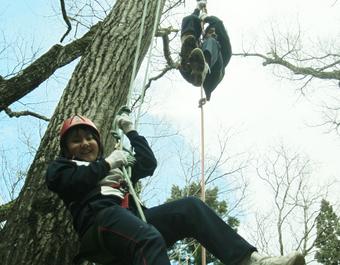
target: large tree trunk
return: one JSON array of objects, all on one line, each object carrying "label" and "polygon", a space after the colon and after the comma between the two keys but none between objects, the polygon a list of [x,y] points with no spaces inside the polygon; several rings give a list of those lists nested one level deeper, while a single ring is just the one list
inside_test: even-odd
[{"label": "large tree trunk", "polygon": [[[111,142],[109,132],[112,121],[118,108],[126,103],[139,31],[145,1],[125,0],[118,0],[112,11],[103,22],[92,42],[78,64],[69,83],[68,84],[52,118],[28,173],[27,179],[3,230],[0,231],[0,261],[2,265],[36,265],[58,265],[71,264],[71,260],[77,252],[78,243],[76,235],[73,230],[70,216],[61,201],[46,188],[44,178],[47,163],[57,155],[59,150],[58,131],[63,120],[71,115],[76,113],[83,114],[94,120],[102,134],[104,146],[110,146]],[[156,11],[157,1],[149,1],[140,56],[138,62],[138,69],[150,44],[152,27]]]}]

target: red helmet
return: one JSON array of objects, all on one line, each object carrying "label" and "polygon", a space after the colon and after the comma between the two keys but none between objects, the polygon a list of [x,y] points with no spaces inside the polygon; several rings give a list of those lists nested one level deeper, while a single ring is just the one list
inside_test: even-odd
[{"label": "red helmet", "polygon": [[100,140],[100,135],[98,130],[95,124],[89,119],[83,116],[79,115],[74,115],[64,121],[62,127],[60,131],[60,154],[63,158],[67,156],[67,150],[65,141],[65,137],[68,131],[72,128],[76,126],[86,126],[93,130],[95,133],[94,137],[98,144],[99,148],[100,151],[99,156],[103,156],[103,147]]},{"label": "red helmet", "polygon": [[62,127],[60,131],[60,138],[62,139],[63,137],[66,133],[70,129],[75,126],[84,125],[92,128],[98,135],[99,137],[99,132],[97,128],[93,122],[89,119],[83,116],[79,115],[75,115],[69,118],[64,121]]}]

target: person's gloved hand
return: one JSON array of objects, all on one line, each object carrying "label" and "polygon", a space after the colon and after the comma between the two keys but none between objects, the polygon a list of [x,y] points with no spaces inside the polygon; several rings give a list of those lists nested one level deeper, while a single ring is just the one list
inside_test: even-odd
[{"label": "person's gloved hand", "polygon": [[119,128],[123,130],[124,134],[126,134],[131,131],[134,130],[135,130],[134,125],[130,117],[125,113],[120,114],[122,115],[117,115],[116,118],[116,123]]},{"label": "person's gloved hand", "polygon": [[208,16],[208,14],[204,12],[200,12],[202,13],[199,15],[200,20],[204,22],[205,22],[205,20]]},{"label": "person's gloved hand", "polygon": [[127,164],[128,166],[132,166],[136,163],[136,159],[133,155],[129,154],[127,158],[128,162]]},{"label": "person's gloved hand", "polygon": [[129,161],[128,157],[131,155],[128,152],[120,150],[114,150],[109,156],[105,158],[105,161],[109,164],[111,169],[123,167],[122,166],[128,165]]}]

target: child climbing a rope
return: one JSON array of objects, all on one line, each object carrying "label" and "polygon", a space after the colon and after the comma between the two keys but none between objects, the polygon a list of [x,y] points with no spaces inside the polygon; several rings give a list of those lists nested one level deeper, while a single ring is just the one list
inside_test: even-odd
[{"label": "child climbing a rope", "polygon": [[[207,100],[209,101],[211,96],[212,91],[216,88],[223,78],[225,73],[225,69],[229,62],[232,54],[232,51],[229,37],[222,21],[218,18],[214,16],[208,16],[206,10],[206,0],[197,0],[197,6],[192,14],[183,18],[181,29],[181,41],[182,45],[180,54],[181,58],[180,71],[181,75],[189,82],[195,86],[203,86]],[[206,23],[209,25],[203,31],[202,25]],[[200,41],[201,35],[202,37],[202,41]]]},{"label": "child climbing a rope", "polygon": [[105,157],[100,134],[96,126],[92,121],[85,117],[77,115],[70,117],[63,122],[60,133],[60,156],[49,164],[46,176],[46,182],[49,189],[57,194],[61,198],[73,217],[73,225],[81,241],[80,251],[75,262],[80,265],[83,259],[105,265],[119,264],[140,265],[171,265],[167,253],[167,248],[179,240],[189,237],[195,238],[211,253],[222,262],[229,265],[305,265],[303,256],[299,253],[278,257],[263,257],[258,254],[255,247],[250,244],[225,223],[215,212],[199,199],[192,197],[188,197],[151,208],[143,208],[146,222],[142,221],[136,209],[136,203],[130,199],[128,190],[123,177],[123,167],[131,166],[131,180],[134,185],[140,179],[152,175],[156,169],[157,161],[146,139],[136,131],[128,114],[124,113],[116,117],[116,123],[129,140],[134,150],[134,156],[130,152],[115,150],[109,155]]}]

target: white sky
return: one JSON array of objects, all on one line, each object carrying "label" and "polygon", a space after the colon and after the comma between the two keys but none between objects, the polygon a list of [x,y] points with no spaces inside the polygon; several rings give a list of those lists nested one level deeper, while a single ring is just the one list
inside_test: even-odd
[{"label": "white sky", "polygon": [[[298,83],[282,80],[273,75],[271,66],[263,67],[261,59],[242,58],[234,56],[227,68],[224,80],[213,93],[211,100],[205,107],[206,139],[214,139],[217,129],[221,126],[234,129],[241,132],[239,141],[234,144],[247,150],[263,150],[282,141],[289,147],[293,147],[309,156],[311,160],[318,164],[318,175],[325,179],[336,177],[339,181],[340,164],[337,160],[340,154],[340,146],[339,135],[325,133],[327,128],[311,126],[322,123],[322,118],[319,105],[329,86],[329,82],[317,82],[307,93],[307,98],[302,97],[298,89]],[[256,40],[261,43],[256,36],[263,36],[265,32],[270,32],[270,22],[280,23],[280,28],[296,30],[298,22],[306,40],[324,38],[332,39],[339,35],[337,27],[340,19],[338,15],[339,5],[332,7],[333,1],[272,1],[268,0],[252,1],[225,1],[209,0],[208,5],[209,13],[216,15],[223,20],[230,36],[234,53],[242,53],[242,45]],[[161,104],[154,114],[164,117],[180,127],[185,128],[188,138],[199,137],[199,128],[200,114],[197,104],[200,94],[199,89],[183,81],[179,75],[171,82],[164,80],[156,84],[153,93]],[[188,13],[190,11],[195,1],[187,1]],[[266,53],[264,49],[259,45],[259,52]],[[339,97],[339,91],[334,88],[334,94]],[[313,90],[321,90],[320,94]]]},{"label": "white sky", "polygon": [[[329,193],[329,198],[333,203],[340,202],[339,192],[340,188],[340,164],[338,160],[340,156],[340,137],[334,133],[326,133],[327,128],[314,126],[323,122],[320,104],[327,99],[325,95],[332,95],[339,99],[340,92],[336,87],[325,81],[315,82],[308,88],[306,97],[302,97],[297,83],[275,77],[271,66],[263,67],[261,58],[243,58],[233,56],[227,68],[224,80],[213,93],[211,100],[205,107],[206,149],[216,150],[217,136],[219,128],[231,128],[238,133],[233,137],[231,151],[248,151],[254,154],[263,154],[271,147],[283,143],[286,147],[309,157],[313,164],[312,182],[316,188],[318,184],[336,180]],[[278,26],[281,31],[286,32],[296,31],[299,25],[306,46],[315,47],[310,43],[315,42],[330,43],[340,37],[339,24],[339,4],[332,6],[334,1],[301,0],[275,1],[271,0],[249,1],[228,1],[208,0],[208,12],[222,19],[229,33],[234,53],[241,53],[243,48],[255,46],[259,52],[264,54],[269,51],[265,36],[270,34],[272,24]],[[187,83],[178,75],[171,75],[171,80],[164,79],[154,84],[152,92],[153,102],[157,97],[158,108],[155,108],[153,114],[169,121],[180,129],[188,140],[199,142],[200,122],[200,111],[197,107],[197,103],[200,96],[199,88],[194,87]],[[247,176],[251,184],[248,198],[253,208],[245,209],[250,214],[258,210],[269,210],[268,195],[263,185],[254,172]],[[252,216],[248,215],[247,223],[244,219],[240,230],[241,234],[250,240],[247,226],[254,227]],[[189,14],[194,6],[195,1],[187,1],[187,9]]]},{"label": "white sky", "polygon": [[[325,128],[308,126],[318,124],[322,121],[318,98],[323,97],[325,90],[329,91],[329,83],[317,82],[305,98],[301,97],[296,83],[279,79],[273,75],[271,66],[263,67],[261,59],[233,57],[227,67],[224,80],[213,93],[211,100],[205,107],[207,147],[213,150],[219,128],[231,128],[239,132],[233,145],[234,150],[245,150],[256,152],[265,150],[281,141],[289,146],[308,155],[317,165],[317,175],[324,179],[339,179],[340,165],[338,161],[340,154],[340,136],[325,133]],[[333,5],[336,0],[287,0],[283,1],[267,0],[242,0],[236,1],[208,0],[208,12],[222,19],[229,33],[234,53],[242,52],[242,47],[257,46],[262,53],[267,52],[265,34],[269,34],[271,25],[280,25],[280,30],[296,30],[298,23],[307,42],[322,39],[335,39],[340,37],[339,24],[340,4]],[[50,1],[36,1],[36,7],[29,1],[20,0],[16,3],[6,0],[0,9],[0,23],[6,36],[30,37],[45,50],[52,44],[57,43],[65,29],[59,17],[51,16]],[[197,104],[200,94],[199,89],[188,84],[177,74],[170,74],[168,79],[157,81],[150,90],[155,101],[160,103],[150,112],[156,116],[168,120],[189,139],[199,142],[199,124],[200,114]],[[21,128],[26,121],[22,119],[20,123],[9,120],[2,114],[1,118],[2,128],[1,146]],[[65,87],[56,85],[56,92],[49,90],[48,84],[43,86],[44,92],[50,100]],[[188,1],[185,12],[189,14],[195,5],[195,0]],[[254,202],[262,203],[263,199],[258,193],[254,197]],[[330,196],[334,202],[339,199],[338,194],[334,193]],[[339,89],[331,92],[339,98]],[[339,183],[333,190],[339,190]],[[172,183],[168,182],[168,192]],[[48,110],[49,114],[54,110]]]}]

